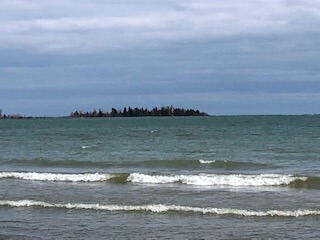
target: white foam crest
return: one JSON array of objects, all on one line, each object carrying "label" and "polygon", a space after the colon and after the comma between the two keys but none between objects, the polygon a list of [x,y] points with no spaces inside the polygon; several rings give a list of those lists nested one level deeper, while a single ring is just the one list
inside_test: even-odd
[{"label": "white foam crest", "polygon": [[217,162],[214,160],[205,160],[201,159],[198,161],[202,164],[209,164]]},{"label": "white foam crest", "polygon": [[80,148],[85,149],[92,148],[89,146],[85,146],[85,145]]},{"label": "white foam crest", "polygon": [[41,181],[47,181],[68,182],[96,182],[105,181],[113,177],[112,175],[108,174],[91,173],[75,174],[50,173],[46,173],[26,172],[0,172],[0,179],[3,178],[9,178],[26,180]]},{"label": "white foam crest", "polygon": [[272,186],[287,185],[292,182],[298,179],[305,181],[308,177],[296,177],[289,175],[271,174],[249,175],[217,175],[213,174],[187,175],[164,176],[162,175],[148,175],[137,173],[133,173],[128,176],[127,180],[128,182],[139,183],[159,184],[174,183],[180,182],[188,185],[211,186],[235,186],[239,187],[244,186]]},{"label": "white foam crest", "polygon": [[94,204],[72,203],[61,204],[42,202],[43,201],[25,200],[14,201],[8,200],[0,200],[0,206],[17,207],[32,207],[55,208],[73,209],[86,210],[109,211],[144,211],[156,213],[163,213],[171,211],[176,212],[197,213],[204,214],[227,215],[234,215],[248,217],[265,217],[269,216],[286,217],[291,217],[312,216],[320,215],[320,210],[309,210],[303,209],[284,211],[280,210],[257,211],[238,209],[225,208],[199,207],[194,207],[175,205],[165,205],[161,204],[149,205],[108,205]]},{"label": "white foam crest", "polygon": [[127,181],[127,182],[140,183],[160,184],[171,183],[178,182],[181,180],[181,176],[183,175],[176,176],[172,176],[154,175],[149,175],[137,173],[132,173],[128,176]]}]

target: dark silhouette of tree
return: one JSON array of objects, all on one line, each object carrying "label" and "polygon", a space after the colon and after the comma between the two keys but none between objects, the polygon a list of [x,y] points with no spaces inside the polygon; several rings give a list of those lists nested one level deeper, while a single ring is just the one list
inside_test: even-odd
[{"label": "dark silhouette of tree", "polygon": [[118,117],[118,113],[116,109],[114,108],[112,108],[111,113],[111,117]]},{"label": "dark silhouette of tree", "polygon": [[129,114],[126,107],[124,107],[123,111],[123,115],[122,113],[123,117],[128,117],[129,115]]},{"label": "dark silhouette of tree", "polygon": [[208,116],[208,114],[204,112],[200,112],[199,110],[178,108],[174,108],[173,106],[168,106],[164,107],[164,106],[160,108],[154,107],[153,106],[152,110],[148,110],[147,108],[140,107],[142,108],[134,107],[136,108],[127,107],[129,108],[124,107],[123,112],[122,110],[118,110],[114,108],[111,109],[111,112],[105,112],[101,109],[100,108],[98,112],[95,109],[91,112],[76,111],[71,113],[69,117],[77,118],[78,117],[134,117],[157,116]]}]

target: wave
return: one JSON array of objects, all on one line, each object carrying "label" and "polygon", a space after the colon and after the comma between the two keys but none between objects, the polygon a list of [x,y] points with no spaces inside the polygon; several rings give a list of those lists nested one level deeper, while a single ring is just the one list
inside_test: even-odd
[{"label": "wave", "polygon": [[207,174],[193,175],[176,175],[172,176],[156,175],[148,175],[137,173],[131,173],[127,179],[127,181],[135,183],[164,184],[171,183],[180,183],[189,185],[210,186],[233,186],[237,187],[246,186],[274,186],[287,185],[297,180],[305,181],[308,179],[305,177],[297,177],[290,175],[271,174],[249,175],[236,174],[228,175]]},{"label": "wave", "polygon": [[252,169],[271,168],[275,168],[279,167],[272,164],[261,163],[251,162],[236,161],[222,160],[206,160],[200,159],[199,162],[200,164],[205,165],[208,169],[208,167],[213,168],[232,169]]},{"label": "wave", "polygon": [[[202,164],[209,164],[214,163],[217,161],[215,160],[205,160],[201,159],[198,161]],[[223,162],[228,162],[226,161],[225,161]]]},{"label": "wave", "polygon": [[199,160],[177,159],[167,159],[165,160],[148,160],[140,162],[131,162],[132,166],[144,167],[157,168],[164,168],[187,169],[206,169],[210,168],[215,169],[215,168],[222,169],[249,169],[247,168],[253,169],[270,168],[275,167],[269,164],[246,162],[233,161],[221,160],[205,160],[201,159]]},{"label": "wave", "polygon": [[120,183],[122,184],[127,183],[150,184],[182,184],[200,186],[213,186],[236,187],[249,187],[272,186],[287,186],[293,188],[299,188],[320,189],[320,177],[306,177],[289,175],[273,174],[246,175],[240,174],[232,174],[226,175],[210,174],[188,175],[150,175],[139,173],[115,173],[111,174],[107,173],[81,173],[77,174],[61,173],[47,173],[25,172],[0,172],[0,179],[15,179],[37,181],[64,182],[97,182]]},{"label": "wave", "polygon": [[297,179],[289,184],[289,187],[294,188],[315,189],[320,189],[320,177],[309,177],[306,179]]},{"label": "wave", "polygon": [[9,165],[18,166],[22,166],[43,167],[59,167],[72,168],[83,167],[88,168],[99,167],[107,167],[112,166],[112,163],[108,162],[96,162],[90,161],[70,160],[51,160],[43,158],[37,158],[29,160],[23,159],[13,159],[5,161],[4,164]]},{"label": "wave", "polygon": [[1,172],[0,175],[0,179],[3,178],[8,178],[25,180],[42,181],[49,181],[70,182],[97,182],[106,181],[112,178],[112,177],[116,177],[116,175],[104,174],[95,173],[93,174],[89,173],[79,174],[74,174],[52,173],[46,173],[24,172]]},{"label": "wave", "polygon": [[233,161],[221,160],[204,160],[202,159],[198,160],[176,159],[156,160],[134,161],[105,161],[103,162],[99,161],[77,160],[51,160],[43,158],[36,158],[31,160],[21,159],[13,159],[4,161],[4,165],[23,166],[48,167],[56,167],[75,168],[79,167],[86,168],[97,168],[120,167],[132,167],[163,168],[186,169],[202,168],[237,169],[242,169],[255,168],[259,169],[264,168],[270,168],[275,167],[269,164],[246,162]]},{"label": "wave", "polygon": [[110,205],[94,204],[72,203],[50,203],[41,201],[27,200],[12,201],[8,200],[0,200],[0,206],[15,207],[31,207],[54,208],[66,209],[83,210],[110,211],[135,212],[141,212],[164,213],[168,212],[185,213],[213,214],[216,215],[233,215],[247,217],[292,217],[315,216],[320,216],[320,210],[305,210],[307,209],[290,210],[286,211],[282,210],[278,210],[258,211],[238,209],[224,208],[202,207],[195,207],[175,205],[154,204],[148,205]]}]

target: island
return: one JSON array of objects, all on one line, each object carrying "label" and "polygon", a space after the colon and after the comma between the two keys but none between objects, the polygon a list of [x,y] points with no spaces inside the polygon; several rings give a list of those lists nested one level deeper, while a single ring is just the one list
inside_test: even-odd
[{"label": "island", "polygon": [[197,109],[193,109],[175,108],[172,106],[168,106],[164,107],[154,107],[150,110],[146,108],[140,107],[142,108],[134,107],[136,108],[127,107],[122,108],[124,109],[119,109],[111,108],[111,112],[106,112],[101,109],[97,110],[95,109],[91,111],[82,111],[78,110],[72,113],[68,116],[52,117],[43,117],[23,116],[19,114],[2,114],[2,110],[0,108],[0,119],[21,119],[54,118],[100,118],[105,117],[103,118],[116,117],[161,117],[165,116],[169,117],[174,116],[210,116],[205,112],[201,112]]},{"label": "island", "polygon": [[208,116],[208,114],[204,112],[200,112],[199,110],[179,108],[175,108],[172,106],[165,107],[159,107],[161,108],[154,107],[150,110],[146,108],[139,108],[135,107],[135,108],[128,107],[128,108],[124,107],[123,110],[119,110],[112,108],[110,112],[105,112],[101,109],[88,112],[78,111],[72,112],[69,117],[74,118],[85,117],[89,118],[102,117],[151,117],[174,116]]}]

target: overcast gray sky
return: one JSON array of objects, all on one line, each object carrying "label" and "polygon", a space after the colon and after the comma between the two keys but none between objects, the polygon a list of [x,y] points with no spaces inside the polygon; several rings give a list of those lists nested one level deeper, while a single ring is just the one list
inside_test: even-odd
[{"label": "overcast gray sky", "polygon": [[320,0],[186,0],[66,0],[0,0],[0,107],[6,113],[20,113],[26,115],[65,115],[74,110],[90,110],[94,108],[102,108],[108,111],[111,107],[138,106],[147,107],[169,105],[188,108],[198,108],[211,114],[291,114],[320,113]]}]

